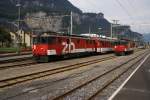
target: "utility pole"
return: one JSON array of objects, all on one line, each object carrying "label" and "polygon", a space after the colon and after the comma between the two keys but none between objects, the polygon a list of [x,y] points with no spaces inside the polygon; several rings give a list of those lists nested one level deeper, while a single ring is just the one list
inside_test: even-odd
[{"label": "utility pole", "polygon": [[54,0],[52,0],[51,8],[54,9]]},{"label": "utility pole", "polygon": [[112,20],[114,24],[118,24],[119,20]]},{"label": "utility pole", "polygon": [[[111,38],[113,38],[113,28],[114,26],[112,25],[117,25],[119,21],[120,20],[113,20],[112,19],[113,23],[112,22],[110,27],[111,27],[110,31],[111,29]],[[114,33],[115,35],[115,32]]]},{"label": "utility pole", "polygon": [[112,23],[110,23],[110,29],[111,27],[110,32],[111,30],[111,36],[109,37],[113,38],[112,27]]},{"label": "utility pole", "polygon": [[89,34],[91,34],[91,28],[89,24]]},{"label": "utility pole", "polygon": [[19,33],[20,29],[20,19],[21,7],[20,1],[19,0],[17,5],[16,5],[18,8],[18,32],[16,36],[17,44],[17,53],[20,54],[20,39],[19,35],[20,31]]},{"label": "utility pole", "polygon": [[98,33],[100,34],[97,34],[101,37],[102,37],[101,30],[103,29],[100,27],[98,28],[99,32]]},{"label": "utility pole", "polygon": [[70,21],[72,22],[70,22],[71,26],[70,31],[70,35],[72,35],[73,29],[73,18],[72,14],[73,14],[71,10],[70,20],[71,19]]},{"label": "utility pole", "polygon": [[70,30],[69,43],[69,53],[71,53],[71,36],[73,32],[73,15],[72,17],[73,14],[71,10],[70,19],[70,23],[71,27],[70,25]]}]

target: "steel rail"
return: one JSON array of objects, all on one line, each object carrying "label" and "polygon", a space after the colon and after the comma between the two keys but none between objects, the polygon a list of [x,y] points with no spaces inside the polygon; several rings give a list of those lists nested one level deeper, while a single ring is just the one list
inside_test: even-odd
[{"label": "steel rail", "polygon": [[21,67],[27,67],[34,64],[39,64],[34,61],[26,60],[28,61],[18,62],[20,63],[16,62],[18,63],[14,62],[9,65],[4,66],[0,66],[0,71],[7,69]]}]

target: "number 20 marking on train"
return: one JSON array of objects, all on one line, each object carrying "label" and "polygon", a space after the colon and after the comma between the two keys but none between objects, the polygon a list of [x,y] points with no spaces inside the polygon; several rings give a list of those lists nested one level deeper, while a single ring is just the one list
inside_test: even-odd
[{"label": "number 20 marking on train", "polygon": [[[69,48],[69,51],[73,52],[75,49],[75,45],[72,41],[70,44],[67,44],[67,42],[63,42],[62,44],[64,47],[62,52],[65,53],[67,52],[67,48]],[[70,48],[73,47],[72,49]]]}]

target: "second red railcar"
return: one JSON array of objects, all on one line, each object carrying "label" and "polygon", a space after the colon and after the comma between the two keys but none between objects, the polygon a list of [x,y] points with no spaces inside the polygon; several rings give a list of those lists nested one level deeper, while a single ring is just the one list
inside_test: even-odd
[{"label": "second red railcar", "polygon": [[127,40],[119,40],[115,42],[114,51],[116,55],[122,55],[122,56],[127,54],[135,52],[134,51],[134,45],[135,47],[134,42],[131,41],[126,39]]}]

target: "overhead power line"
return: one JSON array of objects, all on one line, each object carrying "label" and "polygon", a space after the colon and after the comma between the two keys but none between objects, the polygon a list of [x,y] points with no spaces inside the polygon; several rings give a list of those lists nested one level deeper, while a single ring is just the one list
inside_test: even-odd
[{"label": "overhead power line", "polygon": [[116,0],[116,1],[123,10],[129,17],[132,21],[133,19],[131,15],[127,9],[126,10],[126,6],[125,8],[123,4],[122,6],[122,3],[118,0]]},{"label": "overhead power line", "polygon": [[[133,10],[133,11],[136,11],[137,10],[133,4],[132,1],[128,0],[125,1],[128,2],[128,3]],[[136,13],[137,12],[135,12],[135,13]]]},{"label": "overhead power line", "polygon": [[[140,8],[135,8],[137,7],[133,6],[136,5],[134,2],[134,5],[133,4],[133,1],[129,0],[125,0],[130,8],[131,10],[129,11],[133,14],[135,15],[133,16],[142,14],[140,13],[139,13],[138,9]],[[138,16],[136,16],[136,17],[137,17]]]}]

